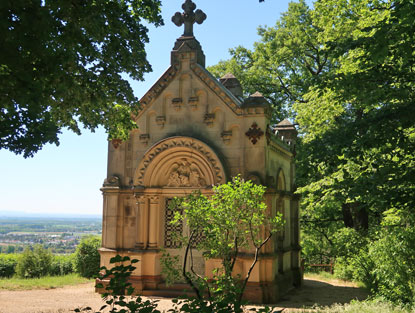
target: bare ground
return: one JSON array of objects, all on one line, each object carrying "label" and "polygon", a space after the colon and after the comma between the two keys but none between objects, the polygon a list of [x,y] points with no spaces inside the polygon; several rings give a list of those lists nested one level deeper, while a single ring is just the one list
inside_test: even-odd
[{"label": "bare ground", "polygon": [[[94,292],[94,287],[93,282],[76,286],[69,286],[61,288],[44,290],[12,291],[0,291],[0,313],[66,313],[73,312],[74,309],[88,306],[97,311],[103,304],[101,297]],[[327,306],[336,303],[347,303],[354,299],[364,300],[369,295],[364,289],[358,288],[355,284],[347,282],[334,280],[327,282],[315,279],[309,279],[305,278],[303,287],[300,289],[293,290],[286,295],[274,306],[283,309],[284,313],[303,311],[302,309],[311,309],[314,305]],[[171,300],[164,298],[157,298],[159,301],[159,311],[171,309]]]}]

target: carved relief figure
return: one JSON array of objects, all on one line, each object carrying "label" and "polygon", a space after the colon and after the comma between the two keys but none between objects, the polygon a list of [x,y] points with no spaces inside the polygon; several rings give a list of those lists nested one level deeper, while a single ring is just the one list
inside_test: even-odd
[{"label": "carved relief figure", "polygon": [[169,172],[170,173],[168,181],[168,187],[201,187],[206,186],[206,181],[201,176],[201,171],[196,163],[190,163],[186,158],[182,158],[179,162],[173,163]]}]

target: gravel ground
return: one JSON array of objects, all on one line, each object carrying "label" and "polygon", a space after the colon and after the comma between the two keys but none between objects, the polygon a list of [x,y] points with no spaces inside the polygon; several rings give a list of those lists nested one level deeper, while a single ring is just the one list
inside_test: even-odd
[{"label": "gravel ground", "polygon": [[[88,306],[97,311],[103,304],[101,297],[94,292],[94,283],[88,283],[75,286],[70,286],[61,288],[44,290],[14,291],[0,291],[0,313],[66,313],[73,312],[74,309]],[[345,303],[349,302],[353,299],[363,300],[368,296],[367,292],[351,283],[335,280],[328,282],[321,281],[313,279],[304,279],[304,285],[301,289],[293,290],[285,296],[275,306],[282,309],[284,313],[300,311],[301,308],[311,308],[314,304],[325,306],[337,303]],[[171,307],[171,300],[164,298],[153,298],[159,301],[159,309],[161,312],[166,311]]]}]

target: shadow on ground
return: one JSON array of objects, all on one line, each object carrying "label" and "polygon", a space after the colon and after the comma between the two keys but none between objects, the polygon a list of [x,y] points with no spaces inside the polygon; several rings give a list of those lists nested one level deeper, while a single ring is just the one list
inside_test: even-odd
[{"label": "shadow on ground", "polygon": [[[310,309],[316,306],[329,306],[337,303],[341,304],[348,303],[352,300],[356,299],[359,300],[365,300],[370,294],[364,289],[353,285],[347,286],[311,279],[305,279],[302,288],[292,290],[281,299],[275,306],[277,307],[289,309]],[[284,312],[288,312],[291,310],[284,310]]]}]

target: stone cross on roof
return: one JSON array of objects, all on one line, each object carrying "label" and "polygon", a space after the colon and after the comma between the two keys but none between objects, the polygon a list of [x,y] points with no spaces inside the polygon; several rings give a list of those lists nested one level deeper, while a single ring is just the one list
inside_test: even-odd
[{"label": "stone cross on roof", "polygon": [[177,12],[175,14],[172,18],[173,23],[178,26],[185,25],[184,30],[183,36],[188,37],[193,37],[193,25],[195,22],[199,24],[203,23],[207,16],[203,11],[199,9],[194,12],[196,5],[190,0],[186,0],[182,7],[184,11],[183,13]]}]

